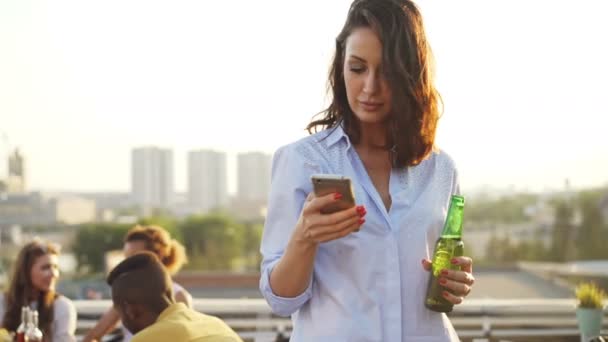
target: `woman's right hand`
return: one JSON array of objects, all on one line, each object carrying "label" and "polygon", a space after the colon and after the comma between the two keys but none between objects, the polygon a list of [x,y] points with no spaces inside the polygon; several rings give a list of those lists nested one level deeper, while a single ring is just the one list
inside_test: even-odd
[{"label": "woman's right hand", "polygon": [[338,193],[329,194],[321,197],[316,197],[312,191],[308,196],[305,203],[294,233],[294,237],[297,242],[315,246],[320,243],[326,242],[341,238],[355,231],[358,231],[365,221],[364,217],[366,213],[366,208],[362,205],[357,206],[330,214],[325,214],[321,213],[321,209],[327,205],[340,199],[342,195]]}]

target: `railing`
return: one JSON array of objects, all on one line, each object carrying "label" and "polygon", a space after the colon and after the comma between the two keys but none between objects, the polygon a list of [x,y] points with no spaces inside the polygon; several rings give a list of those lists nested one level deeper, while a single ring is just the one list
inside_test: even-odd
[{"label": "railing", "polygon": [[[514,300],[470,299],[458,306],[449,316],[462,341],[580,341],[575,315],[575,301],[568,299],[536,299]],[[278,334],[288,336],[292,326],[291,320],[273,315],[264,299],[194,299],[194,309],[221,318],[236,331],[245,341],[266,342],[275,341]],[[112,304],[107,300],[82,300],[74,302],[79,313],[78,333],[81,334],[94,325],[97,318]],[[608,320],[604,319],[602,335],[608,334]]]}]

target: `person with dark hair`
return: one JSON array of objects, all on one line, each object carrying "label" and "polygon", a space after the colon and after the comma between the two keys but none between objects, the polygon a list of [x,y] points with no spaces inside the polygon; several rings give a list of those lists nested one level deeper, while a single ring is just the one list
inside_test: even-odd
[{"label": "person with dark hair", "polygon": [[238,335],[233,331],[220,319],[194,311],[182,303],[177,303],[173,297],[172,282],[166,269],[154,253],[142,252],[129,257],[116,266],[107,277],[107,283],[111,286],[113,306],[118,313],[125,327],[133,334],[132,342],[141,342],[170,341],[177,342],[242,342]]},{"label": "person with dark hair", "polygon": [[[459,193],[459,180],[454,162],[446,153],[435,146],[435,133],[441,109],[441,98],[434,84],[432,55],[424,30],[422,18],[417,6],[410,0],[355,0],[350,7],[344,27],[336,39],[335,54],[329,75],[329,84],[333,97],[330,106],[306,127],[311,135],[277,150],[273,158],[271,187],[261,250],[262,255],[260,289],[275,314],[293,317],[292,341],[454,341],[458,338],[447,315],[425,309],[424,302],[433,247],[440,234],[451,196]],[[330,214],[322,213],[322,209],[345,195],[338,193],[315,197],[311,181],[312,174],[335,174],[351,178],[357,206]],[[471,257],[456,257],[452,261],[460,270],[443,270],[440,282],[445,288],[442,296],[457,305],[468,295],[474,282]]]},{"label": "person with dark hair", "polygon": [[[171,238],[170,234],[163,228],[159,226],[149,225],[145,226],[137,225],[128,231],[124,239],[124,255],[128,257],[140,252],[147,251],[154,253],[159,259],[170,274],[176,274],[187,261],[185,249],[179,242]],[[118,313],[111,307],[102,317],[96,325],[87,334],[82,342],[94,342],[100,339],[106,334],[114,330],[120,319]],[[172,281],[172,289],[176,300],[185,304],[190,308],[192,305],[192,298],[188,291],[178,284]],[[123,328],[123,342],[129,342],[131,335],[128,330]]]},{"label": "person with dark hair", "polygon": [[39,314],[39,327],[43,334],[45,342],[63,342],[75,341],[74,333],[76,328],[77,315],[73,303],[67,298],[55,292],[56,283],[59,276],[58,263],[59,248],[57,245],[41,241],[35,240],[23,246],[18,254],[7,292],[0,295],[0,327],[10,331],[16,331],[21,322],[21,311],[24,306],[37,310]]}]

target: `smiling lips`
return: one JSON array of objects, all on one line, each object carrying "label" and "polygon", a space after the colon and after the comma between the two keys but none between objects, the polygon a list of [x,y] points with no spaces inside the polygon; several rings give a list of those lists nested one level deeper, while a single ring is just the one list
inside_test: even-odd
[{"label": "smiling lips", "polygon": [[369,111],[375,111],[381,108],[383,104],[384,103],[372,101],[359,101],[359,103],[364,110]]}]

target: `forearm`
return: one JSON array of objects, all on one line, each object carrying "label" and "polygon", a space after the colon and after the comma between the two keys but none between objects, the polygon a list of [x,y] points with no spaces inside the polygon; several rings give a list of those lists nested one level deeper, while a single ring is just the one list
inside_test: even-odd
[{"label": "forearm", "polygon": [[292,238],[288,244],[283,255],[270,274],[270,285],[274,294],[281,297],[285,297],[289,298],[298,296],[304,292],[309,284],[314,267],[314,261],[317,249],[317,245],[296,240]]},{"label": "forearm", "polygon": [[111,307],[100,319],[96,325],[90,330],[87,333],[82,342],[93,342],[100,339],[105,335],[113,330],[116,326],[120,318],[117,312]]}]

